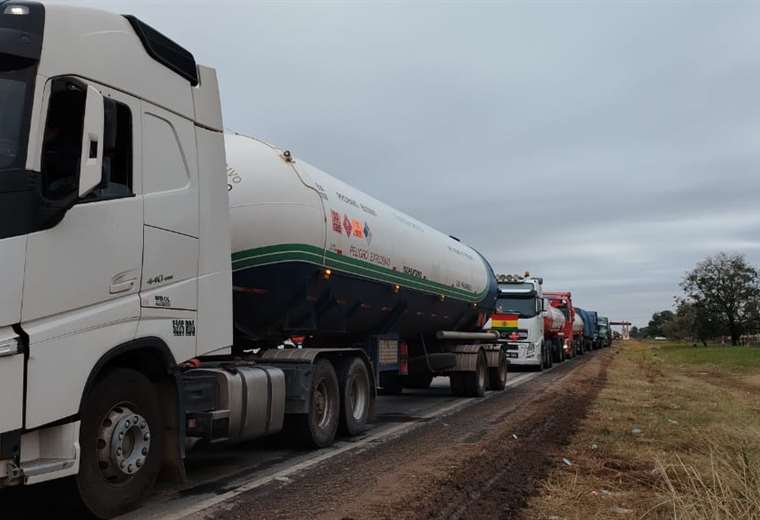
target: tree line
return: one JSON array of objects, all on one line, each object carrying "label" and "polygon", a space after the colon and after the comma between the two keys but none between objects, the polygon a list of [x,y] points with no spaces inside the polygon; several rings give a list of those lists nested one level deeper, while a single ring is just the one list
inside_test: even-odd
[{"label": "tree line", "polygon": [[633,337],[644,338],[666,337],[670,339],[692,340],[706,345],[709,340],[721,337],[730,337],[732,345],[739,345],[743,334],[760,334],[760,270],[748,263],[744,255],[732,255],[721,252],[698,263],[694,269],[686,273],[680,284],[684,294],[676,299],[674,309],[655,312],[647,327],[633,328],[631,332]]}]

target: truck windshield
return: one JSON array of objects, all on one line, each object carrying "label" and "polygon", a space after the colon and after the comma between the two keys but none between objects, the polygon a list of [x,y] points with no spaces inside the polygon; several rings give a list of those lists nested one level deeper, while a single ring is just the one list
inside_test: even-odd
[{"label": "truck windshield", "polygon": [[23,169],[26,157],[27,132],[28,132],[29,101],[31,86],[30,76],[32,72],[28,69],[4,70],[0,69],[0,170]]},{"label": "truck windshield", "polygon": [[536,297],[501,297],[497,300],[496,307],[496,311],[500,313],[510,313],[519,314],[519,318],[531,318],[537,315],[536,306]]}]

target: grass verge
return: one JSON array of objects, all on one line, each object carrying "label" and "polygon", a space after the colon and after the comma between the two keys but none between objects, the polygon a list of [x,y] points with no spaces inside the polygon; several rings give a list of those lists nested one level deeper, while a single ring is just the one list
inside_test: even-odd
[{"label": "grass verge", "polygon": [[545,482],[541,494],[531,499],[523,518],[552,520],[626,518],[650,519],[747,520],[760,518],[760,348],[695,348],[688,345],[629,342],[617,344],[614,360],[608,370],[608,381],[579,430],[569,442],[562,457],[568,461],[556,468]]}]

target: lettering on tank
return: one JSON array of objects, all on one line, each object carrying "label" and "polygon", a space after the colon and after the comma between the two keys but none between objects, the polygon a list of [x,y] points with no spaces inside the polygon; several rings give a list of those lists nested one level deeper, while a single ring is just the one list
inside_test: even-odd
[{"label": "lettering on tank", "polygon": [[320,196],[323,200],[329,200],[328,196],[324,187],[320,184],[315,182],[314,185]]},{"label": "lettering on tank", "polygon": [[377,253],[365,248],[357,247],[352,245],[349,249],[349,255],[355,258],[386,267],[391,267],[391,257]]},{"label": "lettering on tank", "polygon": [[424,232],[424,230],[421,226],[414,222],[398,214],[394,214],[397,220],[406,226],[421,232]]},{"label": "lettering on tank", "polygon": [[362,203],[357,202],[356,200],[350,197],[339,192],[336,192],[338,199],[347,204],[363,211],[373,216],[377,216],[377,212],[372,208]]},{"label": "lettering on tank", "polygon": [[423,275],[422,271],[419,270],[405,265],[404,267],[403,265],[403,272],[408,275],[418,278],[422,279],[426,278]]},{"label": "lettering on tank", "polygon": [[234,168],[227,166],[228,191],[232,191],[234,185],[240,184],[242,182],[242,178],[237,170],[234,169]]},{"label": "lettering on tank", "polygon": [[449,245],[448,248],[450,251],[458,255],[469,259],[470,260],[474,260],[474,258],[469,254],[464,251],[458,249]]}]

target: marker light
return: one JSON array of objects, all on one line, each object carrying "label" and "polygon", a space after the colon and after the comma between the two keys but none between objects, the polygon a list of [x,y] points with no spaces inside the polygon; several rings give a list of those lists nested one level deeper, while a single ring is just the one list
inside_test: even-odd
[{"label": "marker light", "polygon": [[329,280],[332,274],[332,273],[331,269],[327,268],[329,269],[324,269],[323,273],[323,277],[325,280]]},{"label": "marker light", "polygon": [[4,357],[16,355],[20,352],[18,338],[14,338],[6,340],[0,342],[0,357]]},{"label": "marker light", "polygon": [[9,5],[4,9],[3,14],[10,15],[19,15],[21,16],[29,14],[29,7],[22,5]]}]

